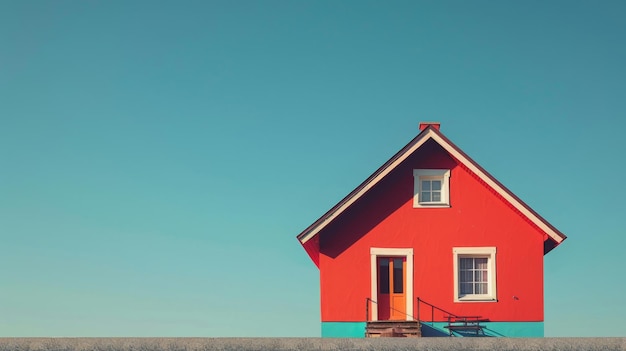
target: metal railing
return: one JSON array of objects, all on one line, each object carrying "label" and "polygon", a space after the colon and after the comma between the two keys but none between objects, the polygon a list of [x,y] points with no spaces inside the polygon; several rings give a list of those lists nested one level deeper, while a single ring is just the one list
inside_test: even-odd
[{"label": "metal railing", "polygon": [[[366,321],[371,321],[370,314],[370,304],[373,304],[378,305],[378,302],[368,297],[366,299]],[[396,309],[392,307],[388,307],[392,310],[401,314],[406,315],[404,316],[409,317],[411,318],[407,318],[404,320],[416,320],[414,316],[411,315],[404,311]]]},{"label": "metal railing", "polygon": [[[429,322],[432,324],[435,320],[435,311],[441,312],[441,321],[445,321],[451,318],[459,318],[464,317],[448,311],[434,305],[424,300],[417,296],[416,301],[416,315],[411,315],[407,312],[390,307],[389,308],[394,311],[404,315],[411,318],[409,320],[414,320],[422,322]],[[373,304],[378,306],[378,302],[368,297],[367,296],[366,301],[365,311],[366,315],[365,321],[371,321],[370,314],[370,306]],[[422,318],[423,310],[421,305],[425,305],[430,308],[430,319]]]},{"label": "metal railing", "polygon": [[[445,310],[425,301],[417,297],[417,320],[421,322],[430,322],[433,326],[435,319],[435,310],[442,312],[442,321],[444,316],[449,317],[460,317],[460,316]],[[430,321],[421,318],[421,310],[420,308],[422,304],[430,306]]]},{"label": "metal railing", "polygon": [[[476,316],[461,316],[436,306],[418,297],[416,299],[416,314],[412,316],[405,311],[399,310],[389,306],[390,310],[407,316],[406,321],[416,321],[420,324],[430,323],[430,327],[434,326],[435,321],[447,322],[447,327],[451,337],[453,329],[468,329],[470,326],[459,326],[458,328],[454,328],[453,323],[455,323],[459,320],[466,322],[470,319],[474,318],[476,323],[471,326],[472,330],[476,329],[477,336],[480,330],[484,336],[483,326],[478,322],[488,321],[488,319],[479,319],[482,317]],[[378,306],[378,302],[368,297],[367,296],[365,310],[366,316],[365,320],[368,322],[372,321],[370,314],[370,306]],[[429,318],[423,318],[422,314],[429,312]],[[437,314],[439,318],[434,317]]]}]

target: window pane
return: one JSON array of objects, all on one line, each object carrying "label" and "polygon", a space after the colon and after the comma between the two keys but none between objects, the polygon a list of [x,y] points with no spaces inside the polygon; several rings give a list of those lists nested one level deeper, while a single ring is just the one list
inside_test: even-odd
[{"label": "window pane", "polygon": [[441,190],[441,181],[439,180],[434,180],[431,182],[432,188],[432,190]]},{"label": "window pane", "polygon": [[476,268],[481,269],[487,269],[487,258],[475,258]]},{"label": "window pane", "polygon": [[396,293],[403,293],[403,259],[399,258],[397,258],[393,260],[393,270],[394,268],[393,277],[393,292]]},{"label": "window pane", "polygon": [[461,282],[465,283],[469,282],[473,282],[473,280],[472,271],[462,271],[461,274]]},{"label": "window pane", "polygon": [[478,294],[487,294],[487,283],[476,283],[475,286],[475,293]]},{"label": "window pane", "polygon": [[462,258],[461,257],[460,262],[461,269],[468,269],[472,268],[472,264],[473,260],[472,258]]},{"label": "window pane", "polygon": [[441,202],[441,193],[439,192],[434,192],[433,190],[432,195],[432,201],[435,202]]},{"label": "window pane", "polygon": [[421,184],[422,184],[422,189],[423,191],[427,191],[431,190],[431,182],[427,180],[423,180]]},{"label": "window pane", "polygon": [[461,294],[465,295],[467,294],[471,294],[473,293],[472,288],[473,283],[462,283],[461,286]]},{"label": "window pane", "polygon": [[389,258],[379,258],[379,292],[382,294],[389,294],[390,279],[389,274]]},{"label": "window pane", "polygon": [[431,193],[429,192],[422,192],[421,197],[421,202],[431,202]]}]

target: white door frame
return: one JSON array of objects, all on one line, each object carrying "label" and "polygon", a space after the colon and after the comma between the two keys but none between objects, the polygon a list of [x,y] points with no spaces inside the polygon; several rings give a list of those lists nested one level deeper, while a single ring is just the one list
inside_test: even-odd
[{"label": "white door frame", "polygon": [[[378,294],[377,259],[379,256],[384,257],[405,257],[407,262],[406,275],[406,308],[407,320],[412,320],[414,319],[412,315],[413,311],[413,248],[370,248],[371,264],[371,300],[378,301]],[[371,321],[378,321],[378,307],[376,303],[370,301]]]}]

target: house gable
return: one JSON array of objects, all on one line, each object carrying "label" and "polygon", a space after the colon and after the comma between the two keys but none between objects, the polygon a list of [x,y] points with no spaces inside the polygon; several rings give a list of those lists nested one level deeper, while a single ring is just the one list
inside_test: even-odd
[{"label": "house gable", "polygon": [[[492,191],[512,209],[544,234],[544,255],[567,238],[559,231],[539,215],[475,162],[441,133],[438,124],[427,124],[420,127],[425,129],[361,184],[336,205],[301,233],[297,237],[313,260],[319,268],[319,245],[309,243],[312,239],[317,243],[319,233],[336,222],[340,224],[341,215],[360,203],[368,201],[362,201],[371,191],[373,195],[386,177],[393,177],[394,171],[403,166],[407,167],[407,159],[412,158],[419,158],[423,168],[445,168],[437,163],[444,158],[431,152],[438,149],[443,150],[449,160],[453,160],[455,166],[461,167]],[[451,198],[451,206],[454,207],[454,198]],[[324,238],[320,242],[323,246]]]}]

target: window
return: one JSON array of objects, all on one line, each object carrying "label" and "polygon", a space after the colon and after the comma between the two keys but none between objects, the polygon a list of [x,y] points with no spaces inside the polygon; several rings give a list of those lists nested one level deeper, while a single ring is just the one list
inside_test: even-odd
[{"label": "window", "polygon": [[389,294],[390,279],[389,270],[389,258],[379,258],[379,294]]},{"label": "window", "polygon": [[454,302],[473,301],[496,301],[496,247],[465,247],[463,248],[453,248],[454,290]]},{"label": "window", "polygon": [[404,282],[403,265],[404,258],[393,258],[393,279],[394,277],[393,284],[393,292],[396,293],[400,293],[400,294],[404,292],[403,286]]},{"label": "window", "polygon": [[414,169],[414,196],[413,207],[449,207],[450,203],[449,198],[449,186],[450,170],[442,169]]}]

